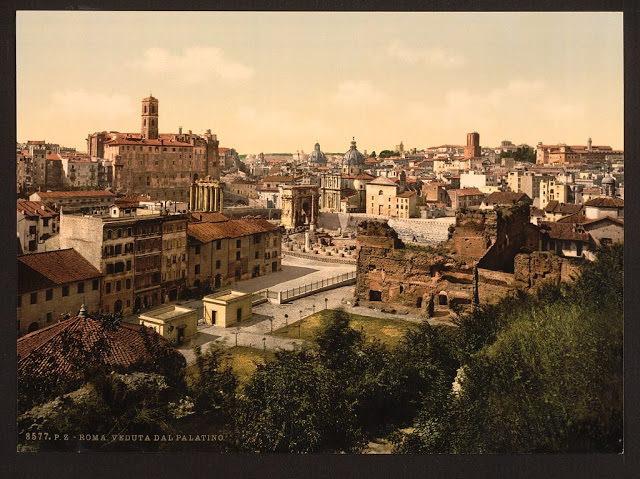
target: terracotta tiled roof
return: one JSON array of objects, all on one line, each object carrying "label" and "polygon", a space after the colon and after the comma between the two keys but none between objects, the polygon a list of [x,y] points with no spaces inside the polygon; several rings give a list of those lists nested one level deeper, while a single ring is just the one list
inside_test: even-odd
[{"label": "terracotta tiled roof", "polygon": [[507,205],[511,205],[516,204],[522,201],[526,201],[531,202],[530,198],[525,193],[519,192],[519,193],[507,191],[507,192],[500,191],[491,193],[486,199],[485,202],[488,204]]},{"label": "terracotta tiled roof", "polygon": [[372,175],[368,174],[364,173],[365,174],[359,174],[355,175],[351,174],[352,175],[347,174],[343,174],[341,177],[344,179],[357,179],[370,180],[376,178]]},{"label": "terracotta tiled roof", "polygon": [[570,215],[576,213],[582,209],[582,205],[577,204],[565,203],[560,203],[555,200],[551,200],[544,209],[545,212],[555,214]]},{"label": "terracotta tiled roof", "polygon": [[563,240],[569,240],[585,242],[591,242],[592,240],[589,233],[585,232],[580,224],[572,223],[546,222],[540,222],[540,233],[547,235],[550,239]]},{"label": "terracotta tiled roof", "polygon": [[70,198],[98,197],[115,197],[116,195],[110,191],[104,190],[89,190],[85,191],[61,191],[41,192],[37,192],[37,195],[42,199]]},{"label": "terracotta tiled roof", "polygon": [[263,182],[275,182],[288,183],[292,182],[294,178],[291,176],[281,176],[273,175],[271,176],[267,176],[263,178],[262,179]]},{"label": "terracotta tiled roof", "polygon": [[414,191],[406,191],[398,195],[397,195],[398,197],[407,198],[416,195],[416,192]]},{"label": "terracotta tiled roof", "polygon": [[210,223],[188,223],[188,236],[202,243],[207,243],[215,240],[229,238],[236,238],[253,234],[274,231],[278,229],[277,226],[263,219],[240,219],[236,220],[230,220],[226,222]]},{"label": "terracotta tiled roof", "polygon": [[475,188],[467,188],[454,190],[450,191],[454,193],[458,196],[472,196],[485,195],[479,189],[474,187]]},{"label": "terracotta tiled roof", "polygon": [[620,198],[604,197],[596,197],[598,198],[593,198],[583,204],[586,206],[602,207],[609,208],[619,208],[624,207],[624,200]]},{"label": "terracotta tiled roof", "polygon": [[31,333],[17,340],[18,365],[18,376],[27,375],[53,378],[60,377],[80,378],[83,372],[83,356],[95,349],[99,342],[104,342],[104,349],[92,359],[98,360],[115,372],[126,372],[142,370],[157,370],[162,359],[172,357],[178,362],[183,361],[182,356],[170,346],[169,342],[150,328],[138,325],[123,323],[113,329],[105,329],[100,322],[89,317],[77,316]]},{"label": "terracotta tiled roof", "polygon": [[213,223],[229,221],[229,217],[226,216],[221,213],[217,212],[190,212],[190,221],[209,223]]},{"label": "terracotta tiled roof", "polygon": [[47,154],[46,157],[47,160],[60,161],[61,161],[61,159],[60,155],[56,154]]},{"label": "terracotta tiled roof", "polygon": [[392,180],[387,177],[381,176],[374,179],[374,180],[369,183],[369,185],[392,186],[397,186],[397,184]]},{"label": "terracotta tiled roof", "polygon": [[624,221],[623,219],[615,218],[609,216],[605,216],[605,217],[587,220],[582,223],[582,225],[587,227],[599,222],[606,221],[612,222],[621,226],[624,226]]},{"label": "terracotta tiled roof", "polygon": [[18,200],[17,205],[17,211],[27,216],[54,217],[59,215],[44,203],[39,201],[30,201]]},{"label": "terracotta tiled roof", "polygon": [[96,278],[102,276],[101,272],[92,265],[81,255],[73,249],[66,249],[23,255],[18,257],[18,289],[22,292],[32,291],[43,288]]}]

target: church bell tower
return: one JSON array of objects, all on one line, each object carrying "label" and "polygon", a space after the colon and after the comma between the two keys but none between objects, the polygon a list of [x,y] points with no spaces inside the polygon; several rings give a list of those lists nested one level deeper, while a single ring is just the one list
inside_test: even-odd
[{"label": "church bell tower", "polygon": [[152,96],[142,99],[142,126],[141,130],[142,136],[146,139],[150,139],[154,140],[158,139],[158,100]]}]

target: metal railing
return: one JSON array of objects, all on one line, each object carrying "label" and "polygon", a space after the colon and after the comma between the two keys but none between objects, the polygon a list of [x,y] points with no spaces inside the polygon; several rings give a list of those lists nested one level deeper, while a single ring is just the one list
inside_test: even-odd
[{"label": "metal railing", "polygon": [[283,251],[282,256],[289,256],[298,257],[315,261],[334,263],[349,264],[356,264],[357,262],[356,258],[341,257],[337,256],[333,257],[327,256],[323,256],[319,254],[315,254],[305,253],[293,251]]},{"label": "metal railing", "polygon": [[340,285],[356,279],[356,271],[345,273],[336,276],[309,283],[293,288],[279,292],[279,297],[280,303],[288,301],[296,297],[309,294],[315,291],[321,290],[328,287]]}]

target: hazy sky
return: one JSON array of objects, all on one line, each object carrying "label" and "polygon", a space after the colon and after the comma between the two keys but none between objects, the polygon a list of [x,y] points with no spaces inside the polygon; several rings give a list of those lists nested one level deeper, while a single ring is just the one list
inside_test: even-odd
[{"label": "hazy sky", "polygon": [[585,144],[590,135],[594,143],[623,148],[623,44],[622,13],[432,13],[133,12],[17,11],[17,141],[45,140],[86,150],[85,138],[89,132],[109,130],[140,132],[140,100],[152,93],[159,101],[160,133],[177,132],[179,126],[200,134],[210,127],[224,147],[234,147],[241,153],[312,151],[317,140],[325,152],[344,152],[354,135],[360,151],[391,149],[402,140],[406,148],[466,143],[466,132],[479,131],[482,146],[495,146],[505,139],[518,143],[550,143]]}]

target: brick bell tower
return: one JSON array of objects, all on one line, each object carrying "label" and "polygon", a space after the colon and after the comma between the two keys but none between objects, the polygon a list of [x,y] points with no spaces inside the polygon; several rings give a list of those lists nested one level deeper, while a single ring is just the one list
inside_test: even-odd
[{"label": "brick bell tower", "polygon": [[158,139],[158,100],[150,95],[150,96],[142,100],[142,122],[141,133],[144,138],[154,140]]}]

